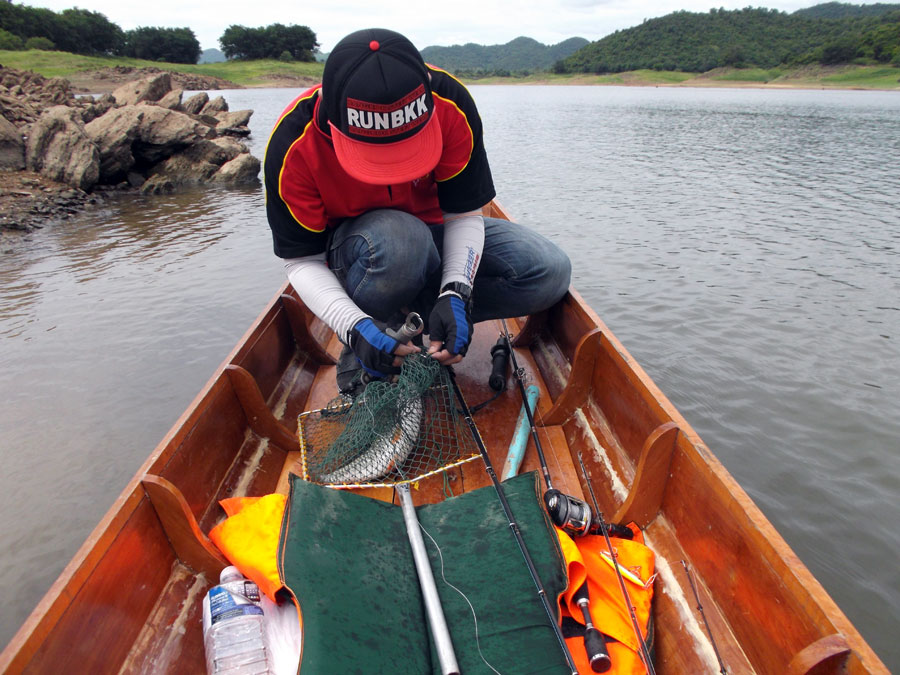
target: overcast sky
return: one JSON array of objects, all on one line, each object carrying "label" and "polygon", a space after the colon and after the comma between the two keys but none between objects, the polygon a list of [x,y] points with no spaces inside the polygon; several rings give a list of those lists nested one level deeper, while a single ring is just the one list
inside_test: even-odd
[{"label": "overcast sky", "polygon": [[[751,6],[771,8],[789,12],[819,4],[819,0],[775,0],[752,5],[745,0],[721,3],[710,0],[452,0],[413,2],[358,0],[327,0],[307,3],[279,0],[219,0],[215,2],[201,2],[197,0],[154,0],[134,2],[127,0],[24,0],[22,4],[59,11],[76,6],[101,13],[127,31],[140,26],[188,27],[193,30],[203,48],[219,48],[218,39],[227,27],[234,24],[250,27],[265,26],[274,23],[307,25],[315,32],[323,52],[329,52],[341,37],[360,28],[375,27],[389,28],[405,34],[420,49],[430,46],[474,43],[486,45],[503,44],[519,36],[531,37],[545,44],[555,44],[571,37],[583,37],[593,42],[617,30],[636,26],[646,19],[660,17],[678,10],[705,12],[712,7],[735,9]],[[856,0],[855,4],[870,4]]]}]

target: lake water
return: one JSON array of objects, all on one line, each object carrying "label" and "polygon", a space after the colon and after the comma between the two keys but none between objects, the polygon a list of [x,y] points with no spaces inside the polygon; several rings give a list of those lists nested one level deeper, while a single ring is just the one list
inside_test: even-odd
[{"label": "lake water", "polygon": [[[475,88],[500,201],[520,220],[556,240],[573,258],[574,284],[691,423],[890,667],[900,670],[900,503],[900,93],[892,92],[525,86]],[[217,190],[113,203],[30,235],[26,244],[0,254],[0,522],[0,598],[0,645],[13,634],[149,453],[249,325],[283,279],[265,220],[261,187],[231,191]],[[224,91],[232,110],[253,108],[251,150],[261,159],[274,120],[296,92],[289,90]]]}]

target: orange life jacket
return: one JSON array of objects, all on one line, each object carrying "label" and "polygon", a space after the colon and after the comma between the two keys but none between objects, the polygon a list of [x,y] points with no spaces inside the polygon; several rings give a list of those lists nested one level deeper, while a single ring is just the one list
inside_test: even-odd
[{"label": "orange life jacket", "polygon": [[[591,535],[574,539],[558,528],[557,533],[568,568],[569,587],[558,599],[563,617],[570,617],[580,624],[584,624],[582,612],[572,598],[586,580],[588,585],[590,614],[595,627],[614,640],[606,640],[612,666],[609,672],[617,675],[627,673],[643,674],[647,672],[639,655],[640,646],[603,536]],[[611,538],[617,561],[624,574],[626,588],[642,634],[646,640],[653,592],[652,583],[655,575],[654,554],[643,542],[643,537],[637,531],[634,540]],[[592,673],[582,637],[567,637],[566,642],[580,673],[588,674]]]}]

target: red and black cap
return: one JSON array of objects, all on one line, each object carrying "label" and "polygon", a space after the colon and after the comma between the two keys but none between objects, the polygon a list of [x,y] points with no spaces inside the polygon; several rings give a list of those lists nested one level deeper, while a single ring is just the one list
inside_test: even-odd
[{"label": "red and black cap", "polygon": [[373,184],[392,184],[410,181],[428,174],[436,165],[442,153],[442,135],[434,107],[427,68],[419,52],[406,37],[387,29],[365,29],[350,34],[338,43],[327,59],[323,75],[322,94],[337,157],[344,169],[357,180]]}]

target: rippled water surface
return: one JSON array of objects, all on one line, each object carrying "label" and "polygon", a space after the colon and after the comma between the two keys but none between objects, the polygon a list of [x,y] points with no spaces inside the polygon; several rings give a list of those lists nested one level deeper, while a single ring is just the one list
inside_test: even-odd
[{"label": "rippled water surface", "polygon": [[[475,87],[500,200],[516,217],[559,242],[573,258],[575,285],[710,446],[891,668],[900,669],[900,420],[900,173],[900,94],[890,92],[783,91],[575,87]],[[117,201],[29,236],[27,243],[0,254],[0,451],[5,469],[0,475],[0,596],[0,645],[9,639],[134,473],[283,280],[265,222],[261,188]],[[287,89],[224,92],[232,109],[253,108],[251,150],[260,158],[274,120],[294,93]]]}]

